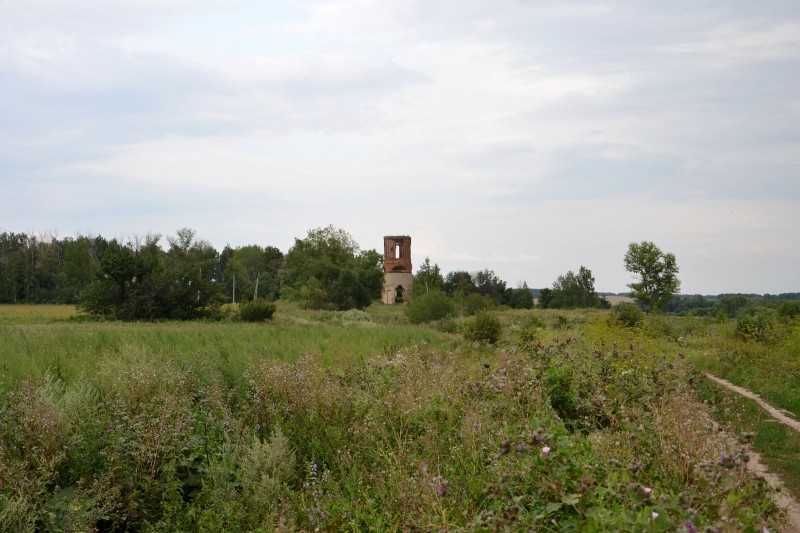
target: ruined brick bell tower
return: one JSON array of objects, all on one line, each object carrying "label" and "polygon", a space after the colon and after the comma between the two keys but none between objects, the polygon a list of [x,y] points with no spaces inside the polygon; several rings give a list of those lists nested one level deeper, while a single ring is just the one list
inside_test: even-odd
[{"label": "ruined brick bell tower", "polygon": [[384,284],[381,297],[382,301],[387,304],[410,302],[413,277],[410,249],[411,245],[411,236],[384,236]]}]

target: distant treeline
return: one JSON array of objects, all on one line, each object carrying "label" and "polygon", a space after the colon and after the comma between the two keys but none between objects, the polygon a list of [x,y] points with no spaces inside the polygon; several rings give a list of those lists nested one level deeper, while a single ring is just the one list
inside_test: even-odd
[{"label": "distant treeline", "polygon": [[[99,235],[59,238],[55,235],[0,232],[0,303],[83,303],[87,309],[134,318],[159,317],[188,318],[200,314],[201,308],[225,302],[288,297],[315,308],[363,308],[380,295],[382,257],[376,250],[362,250],[347,232],[330,226],[311,230],[305,239],[296,239],[295,244],[286,254],[274,246],[248,245],[235,248],[226,245],[220,252],[205,241],[196,239],[193,229],[183,228],[167,239],[167,246],[160,245],[161,236],[150,234],[110,240]],[[524,282],[512,289],[489,268],[475,272],[456,271],[443,275],[436,264],[425,258],[414,274],[414,295],[439,291],[458,300],[464,308],[481,308],[490,305],[505,305],[517,308],[532,308],[536,297],[540,308],[608,307],[605,297],[615,293],[596,293],[592,272],[585,267],[558,277],[550,288],[532,289]],[[776,294],[679,295],[664,304],[663,312],[680,315],[735,317],[744,310],[761,307],[779,308],[782,302],[800,302],[800,293]]]},{"label": "distant treeline", "polygon": [[[292,299],[307,307],[326,309],[364,308],[379,297],[383,282],[382,257],[376,250],[362,250],[346,231],[329,226],[310,230],[306,238],[298,239],[286,254],[274,246],[248,245],[235,248],[226,245],[220,252],[205,241],[196,239],[194,230],[186,228],[179,230],[162,246],[160,235],[154,234],[109,240],[101,236],[58,237],[51,235],[3,232],[0,236],[0,303],[52,303],[77,304],[91,313],[132,320],[162,318],[193,318],[207,315],[208,310],[223,303],[261,300]],[[529,308],[533,306],[533,298],[526,284],[511,289],[489,269],[473,272],[455,271],[444,276],[427,258],[415,274],[415,292],[442,291],[475,306],[500,305]]]},{"label": "distant treeline", "polygon": [[[160,246],[161,235],[150,234],[123,239],[107,239],[101,236],[84,236],[60,238],[56,236],[8,232],[0,233],[0,303],[54,303],[75,304],[84,290],[99,279],[127,275],[132,283],[144,281],[146,271],[170,272],[184,280],[187,287],[194,283],[194,293],[199,282],[213,283],[230,298],[235,294],[237,298],[252,298],[256,290],[261,297],[277,298],[279,276],[283,270],[284,254],[275,247],[254,245],[235,248],[227,246],[220,252],[204,241],[194,239],[194,230],[183,229],[168,239],[166,250]],[[174,290],[175,282],[164,288]],[[198,279],[189,280],[189,273]]]},{"label": "distant treeline", "polygon": [[683,316],[705,316],[718,317],[725,316],[732,318],[745,314],[752,313],[761,308],[773,308],[784,314],[795,315],[800,301],[800,293],[794,292],[775,295],[769,294],[721,294],[714,296],[692,295],[681,295],[674,298],[664,306],[663,312]]}]

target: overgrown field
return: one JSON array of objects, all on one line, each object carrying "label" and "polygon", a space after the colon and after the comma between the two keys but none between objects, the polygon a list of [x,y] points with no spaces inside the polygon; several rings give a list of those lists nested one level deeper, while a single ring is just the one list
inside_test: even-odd
[{"label": "overgrown field", "polygon": [[711,426],[712,408],[697,399],[698,375],[686,362],[725,334],[720,325],[695,319],[651,320],[634,327],[622,327],[607,312],[569,313],[502,311],[502,338],[496,346],[467,342],[453,325],[437,329],[406,324],[399,308],[375,307],[365,312],[309,312],[281,305],[273,323],[180,323],[128,324],[19,316],[0,318],[0,531],[530,531],[756,531],[779,526],[781,517],[764,485],[745,472],[746,451],[730,444]]}]

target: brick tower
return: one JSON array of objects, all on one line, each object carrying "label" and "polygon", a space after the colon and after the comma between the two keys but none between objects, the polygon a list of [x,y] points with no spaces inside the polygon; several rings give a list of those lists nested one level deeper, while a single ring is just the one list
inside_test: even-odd
[{"label": "brick tower", "polygon": [[387,304],[404,303],[410,300],[413,279],[411,257],[411,236],[384,236],[384,284],[382,292],[382,301]]}]

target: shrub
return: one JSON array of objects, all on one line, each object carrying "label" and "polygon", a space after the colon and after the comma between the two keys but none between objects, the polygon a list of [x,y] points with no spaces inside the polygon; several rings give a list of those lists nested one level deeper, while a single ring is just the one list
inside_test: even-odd
[{"label": "shrub", "polygon": [[781,318],[786,319],[792,319],[796,317],[800,316],[800,303],[796,301],[789,301],[781,303],[778,309],[778,314]]},{"label": "shrub", "polygon": [[458,325],[456,321],[453,317],[447,317],[434,321],[431,324],[435,329],[444,333],[455,333],[458,329]]},{"label": "shrub", "polygon": [[463,329],[463,333],[465,338],[472,341],[486,342],[490,344],[496,344],[500,337],[502,326],[498,318],[492,313],[485,311],[480,311],[471,319],[466,323]]},{"label": "shrub", "polygon": [[489,296],[477,293],[471,293],[462,298],[460,303],[463,315],[468,316],[473,316],[480,312],[493,307],[494,303],[492,299]]},{"label": "shrub", "polygon": [[744,314],[738,318],[734,332],[735,337],[741,340],[765,343],[771,340],[775,324],[773,317],[764,313],[759,313],[754,315]]},{"label": "shrub", "polygon": [[528,313],[519,327],[518,333],[521,343],[529,343],[535,340],[540,330],[544,330],[546,326],[544,322],[538,316],[533,313]]},{"label": "shrub", "polygon": [[239,305],[239,316],[242,321],[251,322],[261,322],[271,320],[276,310],[275,304],[260,300],[251,302],[247,302]]},{"label": "shrub", "polygon": [[611,319],[615,322],[629,328],[635,327],[642,323],[643,319],[643,313],[636,304],[624,303],[615,307]]},{"label": "shrub", "polygon": [[437,291],[417,296],[408,304],[405,310],[407,317],[412,324],[417,324],[434,321],[453,316],[455,312],[454,306],[452,300],[443,292]]},{"label": "shrub", "polygon": [[678,331],[675,325],[675,322],[668,317],[661,315],[649,315],[645,322],[645,330],[647,334],[654,338],[663,337],[671,339],[676,339],[681,336]]}]

